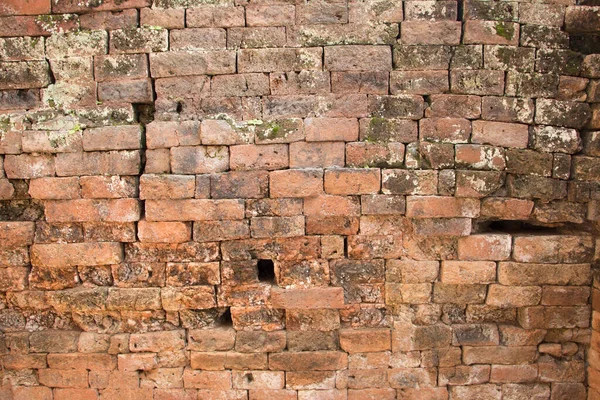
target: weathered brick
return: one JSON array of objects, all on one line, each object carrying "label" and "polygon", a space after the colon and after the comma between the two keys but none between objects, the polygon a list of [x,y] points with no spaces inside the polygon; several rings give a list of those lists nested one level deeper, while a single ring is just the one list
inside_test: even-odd
[{"label": "weathered brick", "polygon": [[422,45],[456,45],[460,43],[462,25],[456,21],[423,21],[414,20],[401,22],[401,43],[411,45],[415,44]]},{"label": "weathered brick", "polygon": [[46,204],[45,213],[47,222],[80,222],[93,221],[116,222],[133,222],[139,220],[140,216],[140,203],[135,199],[95,200],[89,199],[54,201]]},{"label": "weathered brick", "polygon": [[332,71],[386,71],[392,69],[392,55],[389,46],[327,46],[324,51],[325,69]]},{"label": "weathered brick", "polygon": [[123,261],[123,252],[120,243],[74,243],[72,244],[36,244],[31,247],[31,261],[33,266],[75,266],[79,265],[86,266],[115,264]]},{"label": "weathered brick", "polygon": [[226,48],[226,33],[225,29],[215,28],[190,28],[186,29],[171,30],[169,33],[169,44],[170,50],[175,51],[217,50]]},{"label": "weathered brick", "polygon": [[299,71],[302,70],[319,70],[322,66],[322,48],[306,48],[304,49],[245,49],[239,51],[238,60],[238,68],[240,73],[255,72]]},{"label": "weathered brick", "polygon": [[244,215],[244,205],[242,200],[218,200],[191,199],[187,200],[146,200],[146,218],[150,221],[191,221],[243,219]]},{"label": "weathered brick", "polygon": [[504,92],[504,73],[500,71],[486,70],[452,70],[450,76],[451,92],[461,94],[482,95],[502,95]]},{"label": "weathered brick", "polygon": [[429,105],[425,112],[425,116],[429,118],[436,117],[449,117],[475,119],[480,117],[481,113],[481,97],[468,95],[433,94],[430,98]]},{"label": "weathered brick", "polygon": [[152,77],[167,77],[197,75],[201,75],[205,74],[212,75],[235,73],[235,52],[226,50],[215,50],[211,51],[198,51],[194,52],[186,51],[155,53],[150,53],[150,69]]},{"label": "weathered brick", "polygon": [[519,24],[510,22],[494,21],[482,21],[470,20],[465,22],[463,43],[468,44],[502,45],[509,45],[516,46],[519,42]]},{"label": "weathered brick", "polygon": [[271,197],[308,197],[317,194],[323,193],[323,171],[319,169],[306,169],[300,170],[275,171],[270,173],[270,193]]},{"label": "weathered brick", "polygon": [[589,326],[590,314],[590,309],[586,306],[563,307],[543,306],[537,306],[533,307],[526,307],[519,309],[518,318],[519,324],[526,329],[539,328],[544,329],[581,328],[585,328]]},{"label": "weathered brick", "polygon": [[216,7],[212,5],[199,5],[199,6],[186,10],[186,23],[188,27],[229,27],[244,26],[245,22],[245,18],[244,7],[235,7],[224,5],[220,5]]},{"label": "weathered brick", "polygon": [[407,210],[406,215],[415,218],[442,218],[465,217],[475,217],[479,215],[480,208],[478,200],[473,199],[460,199],[448,197],[441,197],[433,196],[427,197],[411,196],[407,198]]},{"label": "weathered brick", "polygon": [[448,75],[446,71],[392,71],[390,75],[390,85],[392,94],[404,93],[411,94],[418,94],[425,95],[439,93],[444,93],[450,90]]}]

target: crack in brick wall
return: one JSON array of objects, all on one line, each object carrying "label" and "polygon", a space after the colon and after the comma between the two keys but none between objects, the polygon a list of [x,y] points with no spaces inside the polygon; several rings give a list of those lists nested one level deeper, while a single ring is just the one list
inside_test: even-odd
[{"label": "crack in brick wall", "polygon": [[600,399],[600,377],[597,264],[600,257],[600,5],[597,0],[530,2],[503,1],[277,0],[0,0],[0,398],[10,400],[118,399],[191,400],[329,399],[338,400]]}]

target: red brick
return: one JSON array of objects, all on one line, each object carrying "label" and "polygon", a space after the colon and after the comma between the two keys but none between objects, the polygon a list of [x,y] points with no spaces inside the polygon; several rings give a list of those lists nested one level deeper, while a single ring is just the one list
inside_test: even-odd
[{"label": "red brick", "polygon": [[360,205],[357,198],[353,197],[337,196],[323,195],[321,196],[317,196],[309,197],[304,200],[304,215],[329,216],[360,216]]},{"label": "red brick", "polygon": [[477,261],[442,261],[440,280],[441,282],[449,284],[476,284],[483,283],[485,284],[494,282],[496,279],[496,266],[495,262]]},{"label": "red brick", "polygon": [[274,144],[272,145],[247,145],[233,146],[230,148],[231,156],[230,164],[232,170],[249,170],[260,169],[273,170],[287,168],[289,164],[288,153],[288,147],[284,144]]},{"label": "red brick", "polygon": [[534,286],[490,285],[488,291],[486,302],[486,304],[499,307],[515,307],[534,306],[539,304],[543,290],[538,286]]},{"label": "red brick", "polygon": [[401,167],[403,163],[405,147],[402,143],[395,142],[386,144],[382,143],[356,142],[346,144],[346,166],[359,168],[362,167]]},{"label": "red brick", "polygon": [[444,44],[447,45],[456,45],[460,43],[461,37],[461,30],[462,24],[457,21],[423,21],[413,20],[411,21],[405,21],[401,23],[401,41],[403,44],[436,45]]},{"label": "red brick", "polygon": [[105,177],[95,176],[83,177],[80,178],[82,197],[87,198],[105,199],[114,198],[129,198],[137,196],[137,181],[134,177],[124,176],[123,177],[115,176]]},{"label": "red brick", "polygon": [[294,5],[285,5],[253,5],[246,7],[246,26],[281,26],[293,24],[295,19],[295,9]]},{"label": "red brick", "polygon": [[135,199],[97,200],[86,199],[76,200],[54,201],[46,204],[45,213],[48,222],[80,222],[93,221],[116,222],[133,222],[139,220],[140,214],[140,203]]},{"label": "red brick", "polygon": [[216,220],[244,219],[244,203],[240,200],[218,200],[190,199],[188,200],[150,200],[146,201],[146,219],[149,221],[193,221]]},{"label": "red brick", "polygon": [[285,237],[304,236],[304,227],[305,225],[303,216],[297,216],[295,217],[255,217],[251,219],[251,236],[256,238],[277,237]]},{"label": "red brick", "polygon": [[589,328],[590,320],[590,309],[586,306],[557,307],[553,306],[536,306],[534,307],[527,307],[519,309],[518,319],[519,323],[523,328],[528,329],[536,328],[543,329],[582,328]]},{"label": "red brick", "polygon": [[354,194],[366,194],[379,192],[380,184],[380,169],[331,169],[325,171],[324,183],[325,191],[331,194],[345,195]]},{"label": "red brick", "polygon": [[157,175],[145,174],[140,177],[140,199],[176,199],[193,198],[195,191],[195,176],[179,175]]},{"label": "red brick", "polygon": [[33,266],[47,266],[51,267],[62,266],[87,266],[117,264],[123,260],[123,254],[121,244],[107,242],[105,243],[84,243],[62,244],[36,244],[31,247],[31,261]]},{"label": "red brick", "polygon": [[137,80],[112,82],[100,82],[97,87],[99,101],[104,102],[115,102],[138,103],[150,103],[154,100],[154,96],[152,82],[150,79],[141,79]]},{"label": "red brick", "polygon": [[118,369],[123,372],[145,370],[151,370],[157,367],[157,355],[154,353],[134,353],[130,354],[118,354]]},{"label": "red brick", "polygon": [[490,197],[490,198],[483,199],[481,207],[481,217],[490,217],[505,220],[527,220],[532,212],[534,204],[533,201],[528,200],[505,198],[494,198]]},{"label": "red brick", "polygon": [[111,370],[116,369],[117,365],[116,357],[106,354],[80,354],[77,353],[73,354],[48,354],[48,364],[49,368],[53,368],[65,370]]},{"label": "red brick", "polygon": [[342,349],[350,353],[355,353],[374,352],[390,350],[391,348],[391,335],[389,329],[354,329],[350,330],[340,330],[340,345]]},{"label": "red brick", "polygon": [[291,168],[308,168],[331,167],[342,167],[344,163],[345,146],[343,142],[316,142],[311,143],[305,142],[295,142],[290,144],[290,157],[289,164]]},{"label": "red brick", "polygon": [[321,194],[323,193],[323,171],[319,169],[305,169],[301,170],[297,170],[275,171],[270,173],[270,196],[275,198],[282,197],[308,197]]},{"label": "red brick", "polygon": [[507,45],[517,46],[519,42],[519,26],[517,23],[507,22],[485,21],[466,21],[463,42],[466,44]]},{"label": "red brick", "polygon": [[342,308],[344,304],[343,288],[329,288],[290,289],[273,289],[271,293],[271,303],[275,308],[296,309],[332,308]]},{"label": "red brick", "polygon": [[585,285],[590,283],[590,264],[540,264],[528,263],[500,262],[498,269],[498,279],[501,284],[512,285],[540,285],[544,284],[557,285]]},{"label": "red brick", "polygon": [[169,29],[183,28],[185,24],[185,9],[162,9],[142,8],[140,11],[140,26],[158,26]]},{"label": "red brick", "polygon": [[469,139],[471,131],[471,124],[469,120],[458,118],[426,118],[419,121],[420,129],[420,133],[419,133],[421,140],[446,142],[449,143],[467,143]]},{"label": "red brick", "polygon": [[479,234],[458,239],[458,253],[459,259],[466,260],[495,260],[500,261],[508,259],[510,257],[512,241],[511,235],[506,234]]},{"label": "red brick", "polygon": [[527,125],[498,122],[474,121],[473,126],[472,141],[475,143],[485,143],[498,146],[518,148],[527,148],[529,134]]},{"label": "red brick", "polygon": [[593,242],[591,237],[587,236],[553,235],[539,236],[530,235],[526,236],[516,236],[514,240],[513,257],[517,262],[562,263],[578,263],[591,261],[593,249]]},{"label": "red brick", "polygon": [[245,18],[244,7],[221,6],[215,7],[211,5],[205,6],[197,6],[186,11],[186,23],[188,27],[226,27],[245,26]]},{"label": "red brick", "polygon": [[[199,52],[178,51],[153,53],[150,54],[150,64],[151,76],[154,78],[177,76],[204,75],[202,74],[213,75],[235,73],[235,51],[223,50],[211,50],[213,51]],[[199,69],[198,66],[204,66]]]},{"label": "red brick", "polygon": [[485,347],[471,347],[465,346],[463,349],[463,361],[467,364],[500,364],[504,365],[517,364],[525,364],[532,363],[537,357],[537,348],[532,346],[522,347],[511,347],[497,346],[491,351]]},{"label": "red brick", "polygon": [[98,397],[97,391],[93,389],[54,389],[54,400],[67,400],[76,398],[82,400],[96,400]]},{"label": "red brick", "polygon": [[35,226],[33,222],[18,222],[0,222],[0,249],[8,249],[27,246],[33,244]]},{"label": "red brick", "polygon": [[586,287],[550,286],[544,286],[542,293],[542,300],[541,304],[545,305],[558,306],[562,305],[566,306],[583,305],[587,305],[590,295],[590,289]]},{"label": "red brick", "polygon": [[305,132],[307,141],[356,141],[358,138],[358,123],[356,119],[346,118],[307,118],[305,121]]},{"label": "red brick", "polygon": [[7,178],[12,179],[24,179],[39,178],[54,175],[55,168],[54,163],[54,158],[50,155],[36,155],[23,154],[19,155],[6,155],[4,159],[4,168]]},{"label": "red brick", "polygon": [[481,97],[477,96],[469,95],[443,94],[435,94],[430,97],[429,107],[425,111],[426,118],[445,117],[460,118],[475,119],[480,117],[481,113]]},{"label": "red brick", "polygon": [[188,286],[190,287],[172,288],[166,287],[161,290],[161,294],[162,308],[166,311],[180,311],[188,309],[200,310],[205,309],[216,308],[215,291],[213,286]]},{"label": "red brick", "polygon": [[28,15],[49,14],[51,7],[50,0],[26,0],[22,1],[14,0],[5,0],[1,6],[0,4],[0,15]]},{"label": "red brick", "polygon": [[352,46],[329,46],[325,47],[324,54],[325,69],[332,71],[387,71],[392,69],[392,58],[391,49],[386,46],[369,46],[363,45],[359,46],[356,45]]},{"label": "red brick", "polygon": [[9,400],[52,400],[52,389],[46,387],[40,386],[16,386],[12,388],[12,397],[6,398]]},{"label": "red brick", "polygon": [[533,365],[493,365],[491,371],[490,382],[497,383],[512,383],[533,382],[537,379],[538,371],[537,366]]},{"label": "red brick", "polygon": [[45,386],[63,388],[86,388],[88,385],[87,371],[83,370],[70,370],[48,369],[41,369],[39,372],[39,382]]},{"label": "red brick", "polygon": [[406,216],[416,218],[443,218],[466,217],[471,218],[479,216],[480,207],[477,199],[461,199],[449,197],[433,196],[428,197],[410,196],[407,199],[407,209]]},{"label": "red brick", "polygon": [[44,18],[46,18],[51,22],[47,23],[40,21],[38,16],[16,16],[0,17],[0,37],[13,36],[50,36],[55,29],[66,32],[79,29],[79,22],[77,16],[73,15],[59,16],[55,16],[45,15]]},{"label": "red brick", "polygon": [[149,399],[152,395],[152,388],[138,388],[134,389],[128,388],[108,388],[100,392],[99,400],[107,400],[111,399],[120,398],[131,400],[145,400]]},{"label": "red brick", "polygon": [[332,216],[310,216],[306,218],[306,233],[311,235],[315,234],[320,235],[350,235],[357,234],[359,229],[359,219],[356,217]]},{"label": "red brick", "polygon": [[58,153],[56,159],[56,172],[58,176],[98,175],[136,175],[140,173],[141,160],[140,151],[112,151],[108,152],[94,152],[72,153]]},{"label": "red brick", "polygon": [[346,368],[348,363],[348,359],[346,354],[342,352],[328,351],[317,351],[315,352],[288,352],[274,353],[269,355],[269,368],[273,370],[296,371],[309,371],[338,370]]},{"label": "red brick", "polygon": [[113,11],[98,12],[80,15],[80,24],[82,29],[91,30],[109,30],[133,28],[137,26],[137,10],[133,9],[128,9],[117,12]]},{"label": "red brick", "polygon": [[426,195],[433,195],[437,194],[438,179],[438,175],[437,171],[425,170],[384,169],[382,172],[382,192],[386,194],[403,194]]},{"label": "red brick", "polygon": [[506,166],[505,156],[503,148],[482,145],[463,144],[455,146],[455,160],[458,166],[476,169],[491,170],[504,170]]},{"label": "red brick", "polygon": [[162,243],[179,243],[186,242],[191,240],[191,226],[192,225],[180,222],[148,222],[143,220],[138,222],[138,237],[141,242]]}]

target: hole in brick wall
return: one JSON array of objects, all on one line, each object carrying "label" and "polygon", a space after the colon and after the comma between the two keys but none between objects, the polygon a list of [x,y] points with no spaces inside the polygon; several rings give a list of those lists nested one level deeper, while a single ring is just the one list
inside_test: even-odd
[{"label": "hole in brick wall", "polygon": [[177,113],[181,113],[183,110],[183,106],[182,102],[177,102],[176,111]]},{"label": "hole in brick wall", "polygon": [[493,232],[524,233],[538,233],[549,234],[558,233],[558,228],[553,227],[533,225],[523,221],[515,220],[500,220],[496,221],[490,221],[480,222],[479,232]]},{"label": "hole in brick wall", "polygon": [[147,104],[137,103],[132,105],[133,107],[138,121],[144,125],[151,123],[154,119],[155,111],[155,107],[153,103]]},{"label": "hole in brick wall", "polygon": [[272,260],[263,260],[258,261],[257,265],[258,273],[258,278],[260,282],[275,282],[275,277],[274,264]]},{"label": "hole in brick wall", "polygon": [[228,307],[221,315],[218,320],[218,323],[223,326],[232,326],[233,324],[230,308]]}]

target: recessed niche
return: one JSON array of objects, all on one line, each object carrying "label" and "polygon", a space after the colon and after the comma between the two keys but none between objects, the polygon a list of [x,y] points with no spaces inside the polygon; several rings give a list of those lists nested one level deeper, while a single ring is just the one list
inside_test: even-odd
[{"label": "recessed niche", "polygon": [[257,266],[258,272],[258,278],[260,282],[275,282],[275,277],[274,264],[272,260],[268,260],[262,259],[264,260],[258,260]]}]

